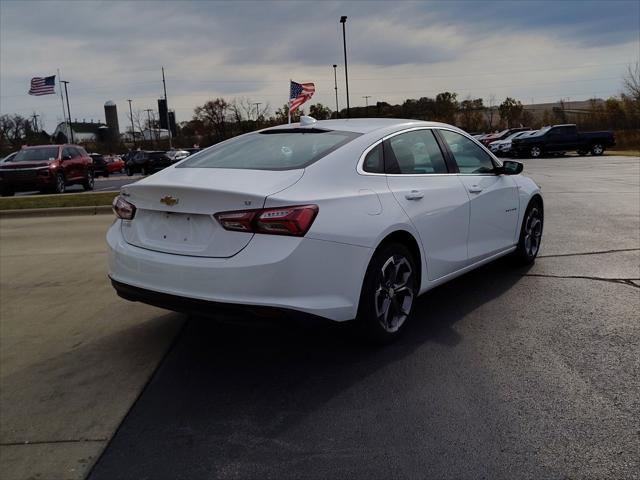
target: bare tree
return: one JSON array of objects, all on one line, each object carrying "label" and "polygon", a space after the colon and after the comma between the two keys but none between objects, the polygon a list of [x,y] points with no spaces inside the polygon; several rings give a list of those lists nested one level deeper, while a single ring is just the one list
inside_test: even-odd
[{"label": "bare tree", "polygon": [[229,109],[229,104],[222,98],[215,98],[217,99],[207,101],[204,105],[196,107],[194,111],[194,119],[201,121],[205,126],[207,128],[213,131],[215,138],[219,141],[225,139],[227,117]]},{"label": "bare tree", "polygon": [[229,105],[229,108],[236,123],[239,123],[243,120],[252,120],[256,121],[267,116],[270,107],[269,103],[255,102],[252,99],[245,97],[239,99],[234,98]]},{"label": "bare tree", "polygon": [[623,78],[623,85],[625,90],[625,94],[633,98],[635,101],[640,102],[640,63],[636,62],[634,66],[628,64],[627,71]]},{"label": "bare tree", "polygon": [[488,129],[490,132],[493,128],[493,125],[497,108],[496,105],[496,97],[494,93],[489,96],[489,104],[485,112],[487,117]]}]

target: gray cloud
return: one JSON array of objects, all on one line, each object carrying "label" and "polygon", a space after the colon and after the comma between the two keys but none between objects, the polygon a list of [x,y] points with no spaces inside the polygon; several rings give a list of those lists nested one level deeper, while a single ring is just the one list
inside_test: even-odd
[{"label": "gray cloud", "polygon": [[170,100],[181,120],[188,119],[194,106],[214,96],[248,96],[277,105],[284,104],[287,78],[317,82],[317,100],[333,105],[333,62],[342,66],[342,36],[338,16],[348,15],[347,34],[353,103],[360,101],[357,95],[376,94],[382,100],[397,101],[410,96],[432,95],[447,88],[481,97],[494,92],[499,98],[509,94],[549,101],[566,94],[605,95],[616,93],[624,64],[638,58],[638,1],[584,2],[468,2],[185,2],[105,2],[3,1],[0,5],[0,110],[4,112],[43,112],[50,130],[60,114],[59,98],[31,98],[24,94],[31,76],[53,74],[58,67],[71,82],[72,113],[79,118],[101,117],[104,100],[115,99],[123,116],[127,98],[133,98],[137,108],[152,108],[161,93],[160,66],[166,66]]}]

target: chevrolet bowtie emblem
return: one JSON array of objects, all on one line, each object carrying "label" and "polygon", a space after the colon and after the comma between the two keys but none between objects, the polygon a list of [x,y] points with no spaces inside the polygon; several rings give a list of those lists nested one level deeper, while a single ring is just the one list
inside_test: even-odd
[{"label": "chevrolet bowtie emblem", "polygon": [[164,205],[171,206],[176,205],[179,201],[180,200],[169,195],[168,196],[162,197],[160,200],[160,202],[166,204]]}]

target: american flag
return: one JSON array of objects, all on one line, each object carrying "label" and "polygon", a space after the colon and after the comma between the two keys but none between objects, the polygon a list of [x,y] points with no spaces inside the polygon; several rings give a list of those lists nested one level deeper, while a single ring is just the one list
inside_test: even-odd
[{"label": "american flag", "polygon": [[55,94],[55,74],[54,76],[42,77],[35,77],[31,79],[31,86],[29,92],[30,95],[39,96],[53,94]]},{"label": "american flag", "polygon": [[291,113],[312,97],[315,91],[315,83],[304,83],[302,84],[292,81],[290,83],[290,89],[289,112]]}]

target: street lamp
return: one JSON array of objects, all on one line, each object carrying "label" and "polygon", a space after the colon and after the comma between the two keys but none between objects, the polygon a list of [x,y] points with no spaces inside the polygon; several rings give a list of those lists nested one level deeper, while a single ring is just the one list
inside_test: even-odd
[{"label": "street lamp", "polygon": [[345,26],[346,24],[347,16],[341,16],[340,23],[342,23],[343,31],[343,42],[344,56],[345,70],[346,92],[347,116],[347,118],[350,118],[350,107],[349,98],[348,75],[347,61],[346,40],[346,31]]},{"label": "street lamp", "polygon": [[336,110],[336,119],[339,118],[338,96],[337,85],[337,65],[333,63],[334,75],[334,88],[335,92]]}]

